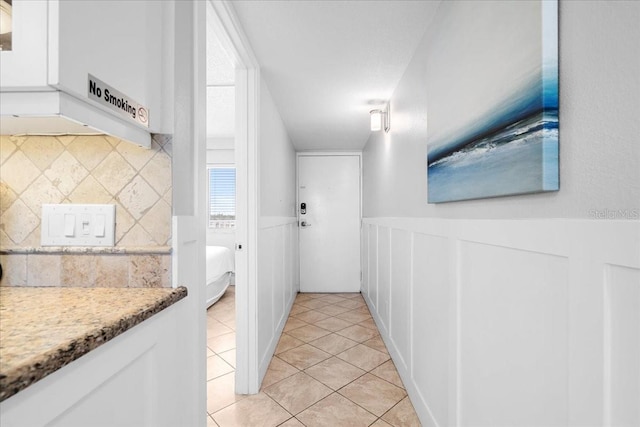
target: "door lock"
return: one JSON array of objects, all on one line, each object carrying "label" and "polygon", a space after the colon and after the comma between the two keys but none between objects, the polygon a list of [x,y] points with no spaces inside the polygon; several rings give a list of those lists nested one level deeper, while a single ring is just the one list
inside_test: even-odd
[{"label": "door lock", "polygon": [[300,208],[300,214],[302,215],[306,214],[306,203],[301,203]]}]

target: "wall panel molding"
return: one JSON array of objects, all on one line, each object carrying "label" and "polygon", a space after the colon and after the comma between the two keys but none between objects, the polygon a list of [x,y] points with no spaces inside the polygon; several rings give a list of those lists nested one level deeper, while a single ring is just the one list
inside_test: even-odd
[{"label": "wall panel molding", "polygon": [[363,267],[363,293],[422,422],[425,426],[510,425],[634,425],[640,422],[640,315],[640,224],[636,221],[551,219],[529,220],[465,220],[426,218],[364,218],[363,247],[367,249]]},{"label": "wall panel molding", "polygon": [[604,267],[604,358],[604,399],[603,403],[604,425],[613,426],[640,425],[640,349],[640,270],[625,267],[606,263]]},{"label": "wall panel molding", "polygon": [[298,236],[297,217],[261,217],[259,228],[259,257],[260,263],[258,267],[258,331],[259,373],[261,381],[265,375],[299,288],[298,261]]}]

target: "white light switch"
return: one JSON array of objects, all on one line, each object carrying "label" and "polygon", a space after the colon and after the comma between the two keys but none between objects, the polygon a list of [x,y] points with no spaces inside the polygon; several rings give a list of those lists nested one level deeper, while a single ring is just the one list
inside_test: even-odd
[{"label": "white light switch", "polygon": [[[67,237],[73,237],[75,233],[75,215],[68,213],[70,214],[64,214],[64,236]],[[55,230],[54,233],[58,234]],[[49,227],[50,230],[53,227]],[[50,219],[50,223],[51,225],[51,221]]]},{"label": "white light switch", "polygon": [[95,217],[94,234],[95,237],[104,237],[105,235],[105,215],[101,214],[97,214]]},{"label": "white light switch", "polygon": [[50,217],[49,224],[49,235],[53,237],[60,237],[62,232],[64,231],[64,215],[60,214],[55,214]]},{"label": "white light switch", "polygon": [[83,213],[81,216],[81,234],[84,236],[88,236],[90,235],[91,223],[92,215],[87,213]]},{"label": "white light switch", "polygon": [[89,204],[85,205],[71,204],[42,204],[42,211],[41,242],[42,246],[114,246],[115,240],[115,205],[109,205]]}]

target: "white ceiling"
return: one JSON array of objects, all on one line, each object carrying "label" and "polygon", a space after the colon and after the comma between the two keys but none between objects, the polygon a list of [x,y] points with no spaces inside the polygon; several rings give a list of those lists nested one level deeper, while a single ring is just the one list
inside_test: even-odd
[{"label": "white ceiling", "polygon": [[441,1],[383,1],[341,0],[245,1],[233,1],[236,13],[261,66],[261,72],[268,86],[294,145],[297,150],[361,150],[369,137],[369,111],[375,107],[371,101],[389,99]]}]

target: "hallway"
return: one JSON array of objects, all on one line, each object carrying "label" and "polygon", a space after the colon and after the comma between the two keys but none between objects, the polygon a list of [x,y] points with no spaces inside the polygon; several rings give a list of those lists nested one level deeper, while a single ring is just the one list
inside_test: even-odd
[{"label": "hallway", "polygon": [[207,398],[208,426],[347,426],[420,426],[419,422],[401,381],[362,296],[358,293],[340,294],[298,294],[259,393],[253,396],[235,395],[233,391],[235,356],[235,289],[231,286],[221,300],[207,311]]}]

